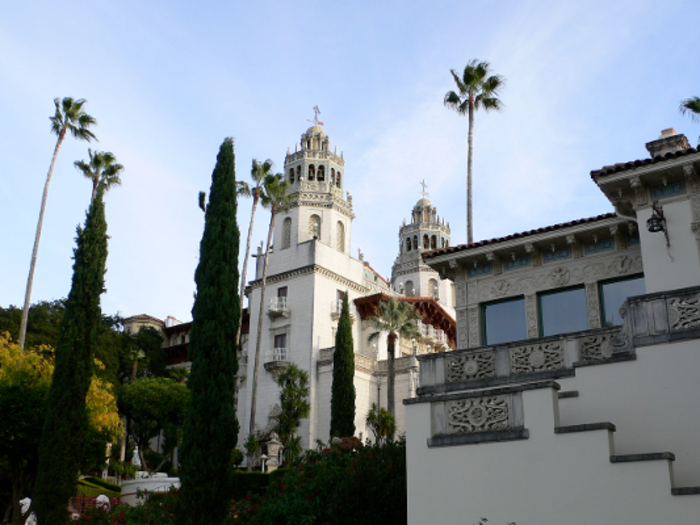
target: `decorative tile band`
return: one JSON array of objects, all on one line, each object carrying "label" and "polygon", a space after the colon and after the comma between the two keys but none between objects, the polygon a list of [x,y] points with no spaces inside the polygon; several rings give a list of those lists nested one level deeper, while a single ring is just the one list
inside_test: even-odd
[{"label": "decorative tile band", "polygon": [[565,259],[570,259],[572,255],[572,249],[570,245],[565,247],[555,248],[555,251],[543,251],[543,258],[545,263],[554,262]]},{"label": "decorative tile band", "polygon": [[492,273],[493,269],[493,263],[488,263],[483,265],[479,265],[475,268],[473,267],[467,269],[467,277],[476,277],[484,275],[488,275]]},{"label": "decorative tile band", "polygon": [[592,243],[584,243],[584,254],[588,255],[602,252],[612,250],[615,248],[615,242],[614,238],[608,238]]},{"label": "decorative tile band", "polygon": [[686,193],[686,182],[683,180],[679,180],[665,185],[658,185],[650,187],[650,192],[652,200],[668,198]]},{"label": "decorative tile band", "polygon": [[528,253],[527,255],[516,256],[515,259],[509,259],[504,262],[504,270],[508,271],[530,266],[532,261],[531,257]]}]

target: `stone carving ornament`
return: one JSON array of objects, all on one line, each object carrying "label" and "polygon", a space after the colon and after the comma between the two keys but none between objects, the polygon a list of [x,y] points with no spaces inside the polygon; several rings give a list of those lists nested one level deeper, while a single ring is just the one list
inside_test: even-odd
[{"label": "stone carving ornament", "polygon": [[479,306],[474,306],[469,308],[469,347],[476,347],[480,345],[479,322]]},{"label": "stone carving ornament", "polygon": [[582,338],[579,342],[579,359],[583,361],[591,361],[609,358],[613,355],[613,347],[609,344],[614,334],[606,334],[604,335],[600,335]]},{"label": "stone carving ornament", "polygon": [[588,311],[588,316],[590,328],[599,328],[602,326],[600,312],[598,290],[597,283],[586,283],[585,287]]},{"label": "stone carving ornament", "polygon": [[495,377],[495,356],[493,351],[480,352],[467,354],[447,355],[445,363],[446,369],[445,373],[446,377],[446,382],[450,383],[457,382],[462,382],[486,378]]},{"label": "stone carving ornament", "polygon": [[509,409],[507,396],[490,396],[481,398],[450,401],[445,403],[445,407],[447,419],[447,433],[469,433],[505,430],[509,427]]},{"label": "stone carving ornament", "polygon": [[521,374],[538,372],[542,371],[563,369],[565,367],[563,342],[559,341],[554,342],[516,347],[510,349],[510,360],[511,374]]},{"label": "stone carving ornament", "polygon": [[700,324],[700,296],[696,295],[689,297],[681,297],[671,298],[668,303],[669,311],[669,321],[671,326],[671,330],[676,331],[687,330],[697,328]]},{"label": "stone carving ornament", "polygon": [[458,331],[457,332],[458,340],[457,342],[458,348],[466,348],[468,344],[467,333],[467,310],[461,310],[456,313],[458,317],[457,322]]},{"label": "stone carving ornament", "polygon": [[525,296],[526,317],[527,323],[527,338],[535,338],[539,336],[537,312],[538,314],[537,297],[535,294],[530,294]]},{"label": "stone carving ornament", "polygon": [[569,282],[570,278],[570,273],[568,269],[561,267],[553,269],[549,275],[549,279],[553,287],[560,287],[564,286]]}]

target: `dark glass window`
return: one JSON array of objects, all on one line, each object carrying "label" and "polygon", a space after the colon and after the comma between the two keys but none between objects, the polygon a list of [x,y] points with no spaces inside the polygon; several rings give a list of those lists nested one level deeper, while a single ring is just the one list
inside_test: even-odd
[{"label": "dark glass window", "polygon": [[487,304],[483,305],[484,344],[496,344],[525,339],[527,337],[525,307],[524,298],[516,299]]},{"label": "dark glass window", "polygon": [[550,292],[539,295],[541,335],[546,336],[581,331],[589,328],[586,295],[583,287],[569,289]]},{"label": "dark glass window", "polygon": [[623,324],[623,320],[619,313],[619,309],[627,298],[631,296],[642,295],[646,293],[644,277],[640,275],[628,279],[604,282],[600,284],[600,294],[602,305],[605,326],[614,326]]}]

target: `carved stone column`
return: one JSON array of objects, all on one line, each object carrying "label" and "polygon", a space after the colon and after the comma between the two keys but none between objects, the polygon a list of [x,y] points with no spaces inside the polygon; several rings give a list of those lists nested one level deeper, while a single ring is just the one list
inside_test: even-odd
[{"label": "carved stone column", "polygon": [[469,347],[468,330],[468,316],[466,308],[461,308],[456,311],[457,333],[457,349],[464,349]]},{"label": "carved stone column", "polygon": [[586,283],[585,286],[587,302],[589,328],[592,329],[601,328],[602,324],[600,312],[600,306],[599,289],[596,282]]},{"label": "carved stone column", "polygon": [[537,302],[537,294],[529,294],[525,296],[525,301],[527,329],[527,338],[535,338],[539,337],[539,324]]},{"label": "carved stone column", "polygon": [[468,347],[473,348],[481,346],[480,327],[480,310],[479,305],[468,307],[469,344]]}]

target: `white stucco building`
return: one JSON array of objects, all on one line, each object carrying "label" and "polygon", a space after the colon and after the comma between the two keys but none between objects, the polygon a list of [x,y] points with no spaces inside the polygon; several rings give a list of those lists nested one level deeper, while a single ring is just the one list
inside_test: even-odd
[{"label": "white stucco building", "polygon": [[457,351],[420,356],[420,384],[416,398],[406,400],[409,523],[470,524],[485,516],[493,524],[579,525],[594,523],[653,523],[696,524],[700,518],[700,404],[700,175],[700,151],[689,146],[685,137],[667,129],[658,140],[646,144],[650,158],[611,166],[591,172],[592,179],[611,202],[616,212],[466,245],[436,249],[425,257],[426,263],[456,284]]}]

